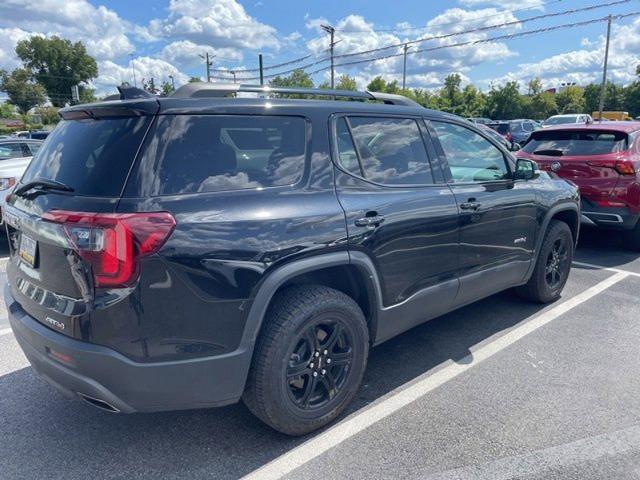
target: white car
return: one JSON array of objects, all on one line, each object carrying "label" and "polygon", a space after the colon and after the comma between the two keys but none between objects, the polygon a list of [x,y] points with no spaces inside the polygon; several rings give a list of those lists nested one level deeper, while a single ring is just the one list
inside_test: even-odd
[{"label": "white car", "polygon": [[548,127],[553,125],[574,124],[580,124],[593,123],[592,117],[588,114],[564,114],[560,115],[555,115],[550,117],[542,123],[542,128]]},{"label": "white car", "polygon": [[[20,179],[30,162],[33,156],[38,150],[42,143],[41,141],[19,138],[0,139],[0,213],[4,206],[6,197],[13,187]],[[3,221],[0,217],[0,226]]]}]

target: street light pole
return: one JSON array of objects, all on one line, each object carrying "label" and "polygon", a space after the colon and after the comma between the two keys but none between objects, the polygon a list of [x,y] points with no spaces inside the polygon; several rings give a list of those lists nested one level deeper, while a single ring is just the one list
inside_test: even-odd
[{"label": "street light pole", "polygon": [[321,25],[321,28],[326,32],[330,34],[330,47],[331,69],[331,89],[334,89],[335,80],[334,61],[334,51],[335,41],[334,43],[335,28],[330,25]]},{"label": "street light pole", "polygon": [[604,102],[606,91],[607,71],[608,63],[608,59],[610,40],[611,25],[613,16],[609,15],[607,25],[607,33],[605,51],[603,72],[603,76],[601,90],[599,106],[599,116],[600,122],[602,119],[602,115],[604,106]]},{"label": "street light pole", "polygon": [[129,55],[131,58],[131,66],[133,77],[134,83],[134,85],[137,89],[137,83],[135,70],[134,63],[133,54],[129,54]]},{"label": "street light pole", "polygon": [[409,48],[408,44],[405,44],[403,48],[403,74],[402,87],[403,93],[406,88],[406,77],[407,57],[407,52]]}]

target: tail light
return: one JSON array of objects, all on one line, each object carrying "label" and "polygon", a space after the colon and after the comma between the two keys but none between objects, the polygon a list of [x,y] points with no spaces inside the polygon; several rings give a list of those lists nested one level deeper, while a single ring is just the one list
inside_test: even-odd
[{"label": "tail light", "polygon": [[507,132],[506,139],[511,142],[513,141],[513,136],[511,132],[509,132],[508,134]]},{"label": "tail light", "polygon": [[68,238],[79,255],[91,265],[96,287],[116,288],[129,286],[137,280],[139,272],[139,260],[158,251],[170,236],[176,224],[172,215],[167,212],[135,213],[96,213],[53,210],[43,214],[43,219],[62,225]]},{"label": "tail light", "polygon": [[628,161],[617,161],[615,167],[616,171],[622,175],[635,175],[636,172],[633,163]]}]

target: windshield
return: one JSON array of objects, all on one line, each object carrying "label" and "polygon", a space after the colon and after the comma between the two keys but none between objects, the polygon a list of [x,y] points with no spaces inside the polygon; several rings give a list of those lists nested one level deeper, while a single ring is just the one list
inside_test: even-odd
[{"label": "windshield", "polygon": [[589,130],[587,131],[538,131],[533,133],[531,139],[522,149],[526,152],[540,155],[557,156],[571,156],[598,155],[618,152],[628,150],[628,136],[625,132],[599,131]]},{"label": "windshield", "polygon": [[501,134],[506,135],[510,130],[510,125],[505,123],[503,124],[489,124],[489,127],[498,132]]},{"label": "windshield", "polygon": [[38,177],[62,183],[72,188],[76,194],[92,196],[119,196],[130,168],[150,121],[150,117],[129,117],[123,118],[69,120],[60,122],[53,132],[48,136],[24,174],[21,183],[26,183]]},{"label": "windshield", "polygon": [[568,117],[552,117],[548,119],[543,123],[546,125],[558,125],[563,124],[576,123],[576,118],[578,118],[574,116],[570,116]]}]

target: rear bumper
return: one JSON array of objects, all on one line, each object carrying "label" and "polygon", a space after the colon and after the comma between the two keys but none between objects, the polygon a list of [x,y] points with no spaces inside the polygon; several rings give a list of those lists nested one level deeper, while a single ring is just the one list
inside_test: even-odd
[{"label": "rear bumper", "polygon": [[635,214],[626,208],[618,208],[608,207],[606,208],[594,206],[593,204],[586,204],[583,200],[582,208],[581,221],[582,225],[610,229],[625,230],[629,230],[634,228],[640,218],[640,214]]},{"label": "rear bumper", "polygon": [[172,410],[221,406],[237,402],[242,395],[251,358],[251,351],[238,351],[219,356],[183,361],[152,363],[137,363],[108,348],[72,339],[47,328],[26,313],[11,295],[10,288],[6,285],[4,293],[10,324],[16,338],[33,368],[47,380],[68,396],[83,398],[93,404],[114,412],[138,412]]}]

